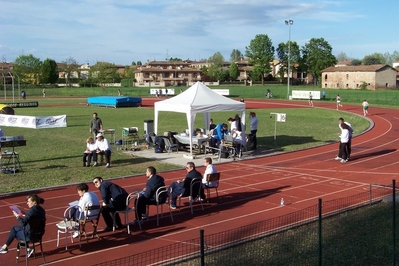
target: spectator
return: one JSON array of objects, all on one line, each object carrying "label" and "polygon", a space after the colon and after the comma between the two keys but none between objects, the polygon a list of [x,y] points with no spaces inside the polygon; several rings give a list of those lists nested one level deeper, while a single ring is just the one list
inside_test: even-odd
[{"label": "spectator", "polygon": [[252,143],[251,149],[254,150],[258,149],[257,148],[257,139],[256,135],[258,127],[258,119],[255,112],[250,112],[249,116],[250,124],[250,128],[251,132],[249,136],[250,139]]},{"label": "spectator", "polygon": [[[14,209],[12,212],[19,224],[18,226],[13,226],[10,231],[7,239],[4,245],[0,249],[0,254],[4,254],[8,253],[8,246],[12,243],[15,238],[20,239],[24,239],[25,237],[30,240],[30,230],[29,221],[36,219],[46,219],[46,212],[40,205],[44,203],[44,199],[40,198],[37,194],[30,194],[26,199],[29,210],[25,214],[21,212],[16,212]],[[27,256],[30,257],[33,253],[35,249],[28,248],[27,252]],[[44,227],[42,232],[44,235]],[[25,232],[23,231],[25,226]]]},{"label": "spectator", "polygon": [[86,141],[86,149],[84,153],[83,154],[83,167],[89,167],[92,159],[93,159],[94,162],[97,162],[97,153],[96,151],[97,147],[96,142],[95,142],[93,137],[89,137]]},{"label": "spectator", "polygon": [[[145,188],[141,191],[136,204],[137,208],[136,213],[136,220],[131,223],[132,224],[140,223],[141,224],[143,223],[142,218],[146,218],[149,216],[146,212],[146,206],[152,204],[156,204],[156,192],[160,187],[165,186],[164,178],[156,174],[156,170],[153,166],[149,166],[146,171],[147,180]],[[165,197],[158,200],[161,202],[165,202],[166,198],[166,192],[161,194]]]},{"label": "spectator", "polygon": [[26,100],[26,92],[23,90],[21,93],[22,99],[25,100]]},{"label": "spectator", "polygon": [[46,91],[44,87],[42,91],[42,96],[45,97],[46,95]]},{"label": "spectator", "polygon": [[325,100],[326,98],[326,92],[324,91],[322,91],[322,99]]},{"label": "spectator", "polygon": [[[125,210],[126,206],[126,201],[128,194],[123,188],[118,185],[108,181],[104,181],[101,177],[96,177],[93,179],[93,183],[100,191],[103,202],[102,205],[103,206],[102,211],[102,215],[106,224],[104,231],[113,231],[113,220],[112,216],[116,211]],[[115,213],[115,223],[117,228],[123,228],[120,217],[118,213]]]},{"label": "spectator", "polygon": [[213,119],[211,118],[210,117],[209,130],[213,130],[216,126],[214,123]]},{"label": "spectator", "polygon": [[227,124],[223,123],[219,123],[215,128],[211,137],[211,146],[215,148],[218,148],[220,145],[221,140],[225,139],[224,138],[224,135],[228,135],[228,128]]},{"label": "spectator", "polygon": [[339,157],[343,159],[340,160],[341,163],[346,163],[348,160],[348,145],[350,138],[350,133],[348,129],[348,125],[344,123],[343,122],[340,126],[341,128],[340,141],[339,153]]},{"label": "spectator", "polygon": [[[351,145],[352,137],[354,130],[352,125],[348,122],[344,121],[344,119],[343,118],[339,118],[339,127],[341,130],[341,134],[339,132],[338,135],[340,136],[342,134],[342,124],[346,124],[349,132],[349,139],[346,146],[346,150],[347,156],[346,161],[349,161],[351,152]],[[334,159],[337,160],[342,160],[341,154],[337,154],[339,155]]]},{"label": "spectator", "polygon": [[234,120],[235,118],[236,126],[237,130],[239,131],[243,131],[243,125],[242,125],[240,116],[237,114],[236,113]]},{"label": "spectator", "polygon": [[118,89],[118,96],[123,96],[123,95],[120,89]]},{"label": "spectator", "polygon": [[[195,165],[193,162],[188,162],[186,165],[186,169],[187,173],[186,177],[181,181],[179,180],[172,183],[170,187],[172,188],[172,194],[170,206],[171,209],[176,209],[176,201],[179,195],[180,196],[185,197],[190,196],[190,191],[191,181],[196,178],[201,179],[202,175],[196,170]],[[195,201],[194,200],[198,197],[198,193],[194,193],[199,191],[199,187],[195,188],[194,186],[193,190],[194,190],[191,200]]]},{"label": "spectator", "polygon": [[92,132],[95,138],[99,132],[100,133],[101,132],[103,128],[103,124],[101,119],[99,118],[97,113],[93,113],[92,118],[90,122],[90,126],[89,130],[91,134]]},{"label": "spectator", "polygon": [[230,129],[229,133],[231,134],[234,133],[235,130],[237,130],[237,124],[236,120],[230,117],[230,118],[227,119],[227,121],[230,125]]},{"label": "spectator", "polygon": [[[96,148],[97,155],[103,155],[105,156],[106,164],[106,168],[109,168],[110,166],[111,152],[112,152],[111,147],[109,144],[108,140],[104,138],[104,136],[100,133],[96,135],[97,139],[96,145],[97,149]],[[96,160],[93,166],[97,166],[98,164],[98,163]]]},{"label": "spectator", "polygon": [[208,157],[207,156],[204,160],[204,165],[206,168],[204,174],[203,173],[202,184],[201,194],[200,196],[201,200],[205,200],[206,198],[204,191],[205,185],[206,185],[209,187],[214,187],[218,185],[218,181],[211,181],[208,185],[207,180],[207,175],[210,174],[217,173],[217,171],[215,167],[212,163],[212,158]]}]

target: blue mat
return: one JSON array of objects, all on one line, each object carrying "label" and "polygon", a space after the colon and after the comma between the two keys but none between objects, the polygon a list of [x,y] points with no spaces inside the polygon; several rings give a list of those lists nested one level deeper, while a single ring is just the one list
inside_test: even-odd
[{"label": "blue mat", "polygon": [[137,107],[141,106],[142,102],[142,98],[135,97],[117,96],[99,96],[97,97],[88,97],[87,101],[87,105],[92,105],[106,107],[111,107],[115,108],[120,107]]}]

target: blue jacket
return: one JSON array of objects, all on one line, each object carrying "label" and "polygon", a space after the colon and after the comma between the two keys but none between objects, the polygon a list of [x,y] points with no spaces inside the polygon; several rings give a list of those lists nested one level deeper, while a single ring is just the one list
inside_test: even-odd
[{"label": "blue jacket", "polygon": [[222,140],[224,137],[224,135],[228,135],[228,130],[223,130],[223,126],[222,128],[223,123],[219,123],[221,124],[218,124],[214,130],[214,134],[213,138],[218,140]]}]

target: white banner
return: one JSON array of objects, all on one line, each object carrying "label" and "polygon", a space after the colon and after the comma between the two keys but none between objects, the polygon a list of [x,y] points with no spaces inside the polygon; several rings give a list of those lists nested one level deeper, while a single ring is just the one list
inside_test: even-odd
[{"label": "white banner", "polygon": [[66,115],[52,116],[40,116],[36,117],[32,116],[7,115],[6,115],[0,114],[0,126],[22,127],[23,128],[35,128],[33,129],[42,128],[48,128],[67,127],[67,119]]},{"label": "white banner", "polygon": [[293,90],[292,93],[292,98],[295,99],[309,99],[310,97],[310,92],[312,96],[312,99],[320,99],[320,91],[305,91]]},{"label": "white banner", "polygon": [[278,113],[276,118],[277,120],[277,122],[286,122],[286,114],[284,113]]}]

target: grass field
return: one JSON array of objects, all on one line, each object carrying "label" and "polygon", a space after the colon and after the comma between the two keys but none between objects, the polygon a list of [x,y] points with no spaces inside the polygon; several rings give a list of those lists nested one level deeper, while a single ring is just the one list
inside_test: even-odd
[{"label": "grass field", "polygon": [[[5,193],[89,181],[95,176],[101,176],[105,178],[143,174],[147,166],[154,165],[160,172],[181,167],[167,164],[160,161],[150,161],[145,158],[133,158],[127,154],[119,151],[114,147],[112,157],[112,167],[108,169],[101,167],[82,167],[82,154],[85,149],[85,141],[89,135],[89,123],[93,112],[97,112],[103,121],[105,128],[116,128],[116,140],[120,139],[123,127],[138,126],[142,137],[144,120],[154,118],[153,108],[103,108],[86,106],[86,98],[39,98],[39,108],[14,108],[17,115],[43,116],[67,114],[68,128],[34,129],[7,127],[3,129],[6,135],[23,135],[27,141],[27,146],[17,148],[24,172],[6,176],[0,184],[0,194]],[[258,141],[260,149],[269,149],[273,147],[274,129],[274,118],[270,118],[270,112],[285,112],[287,116],[287,123],[277,123],[277,141],[280,151],[292,151],[338,141],[337,133],[338,133],[337,119],[342,116],[352,123],[358,134],[369,126],[369,122],[362,117],[332,110],[303,108],[301,109],[273,109],[255,110],[259,119]],[[170,112],[160,112],[159,133],[170,131],[182,132],[187,128],[186,119],[184,114]],[[235,114],[231,112],[217,112],[212,114],[214,122],[222,122]],[[203,127],[202,116],[197,116],[196,127]]]}]

